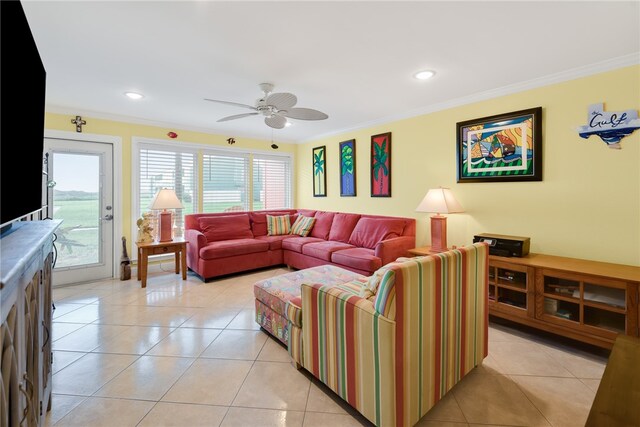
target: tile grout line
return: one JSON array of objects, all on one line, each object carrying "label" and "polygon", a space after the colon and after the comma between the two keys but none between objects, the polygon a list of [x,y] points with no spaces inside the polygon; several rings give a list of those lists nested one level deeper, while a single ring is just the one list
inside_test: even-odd
[{"label": "tile grout line", "polygon": [[[529,397],[525,390],[521,387],[519,383],[512,378],[512,374],[511,376],[510,374],[506,376],[508,377],[510,381],[512,381],[524,396],[530,403],[548,423],[551,427],[555,427],[553,423],[549,420],[541,410]],[[567,377],[562,377],[565,378]]]}]

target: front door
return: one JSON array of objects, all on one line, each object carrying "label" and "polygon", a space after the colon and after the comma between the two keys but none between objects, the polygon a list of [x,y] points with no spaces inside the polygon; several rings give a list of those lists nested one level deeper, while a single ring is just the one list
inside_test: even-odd
[{"label": "front door", "polygon": [[114,240],[113,217],[113,144],[105,143],[45,138],[45,149],[48,154],[49,170],[47,189],[48,214],[50,218],[64,220],[56,233],[57,258],[53,274],[53,286],[96,280],[113,277],[113,248]]}]

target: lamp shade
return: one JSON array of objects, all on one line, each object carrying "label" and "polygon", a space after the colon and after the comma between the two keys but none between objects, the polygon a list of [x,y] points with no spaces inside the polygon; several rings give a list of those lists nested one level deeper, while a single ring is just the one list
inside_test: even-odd
[{"label": "lamp shade", "polygon": [[444,213],[448,214],[451,213],[457,213],[464,212],[464,209],[456,199],[450,189],[441,187],[434,189],[430,189],[416,209],[417,212]]},{"label": "lamp shade", "polygon": [[183,205],[177,197],[173,189],[164,188],[159,190],[150,204],[149,208],[153,210],[172,209],[183,209]]}]

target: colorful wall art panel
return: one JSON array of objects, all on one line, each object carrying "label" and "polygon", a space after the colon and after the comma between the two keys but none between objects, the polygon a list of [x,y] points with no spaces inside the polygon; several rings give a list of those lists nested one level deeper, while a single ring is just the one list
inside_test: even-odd
[{"label": "colorful wall art panel", "polygon": [[371,137],[371,197],[391,197],[391,132],[375,135]]},{"label": "colorful wall art panel", "polygon": [[346,141],[339,143],[340,165],[340,197],[352,197],[356,196],[356,152],[355,139]]},{"label": "colorful wall art panel", "polygon": [[542,107],[476,119],[457,123],[457,182],[538,181],[542,181]]},{"label": "colorful wall art panel", "polygon": [[327,194],[326,189],[326,146],[322,146],[313,148],[312,152],[313,160],[313,193],[314,197],[326,197]]}]

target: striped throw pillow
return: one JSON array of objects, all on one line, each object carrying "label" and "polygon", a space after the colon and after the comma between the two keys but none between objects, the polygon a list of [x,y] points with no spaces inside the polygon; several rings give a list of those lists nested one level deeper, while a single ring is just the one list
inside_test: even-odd
[{"label": "striped throw pillow", "polygon": [[290,215],[276,216],[266,215],[267,223],[267,234],[272,236],[275,235],[284,235],[289,234],[291,226],[289,216]]},{"label": "striped throw pillow", "polygon": [[315,217],[307,217],[299,215],[295,221],[291,228],[290,234],[294,234],[299,235],[305,238],[311,231],[315,222]]},{"label": "striped throw pillow", "polygon": [[377,312],[390,319],[395,321],[395,271],[393,270],[389,269],[385,271],[380,280],[374,305]]}]

